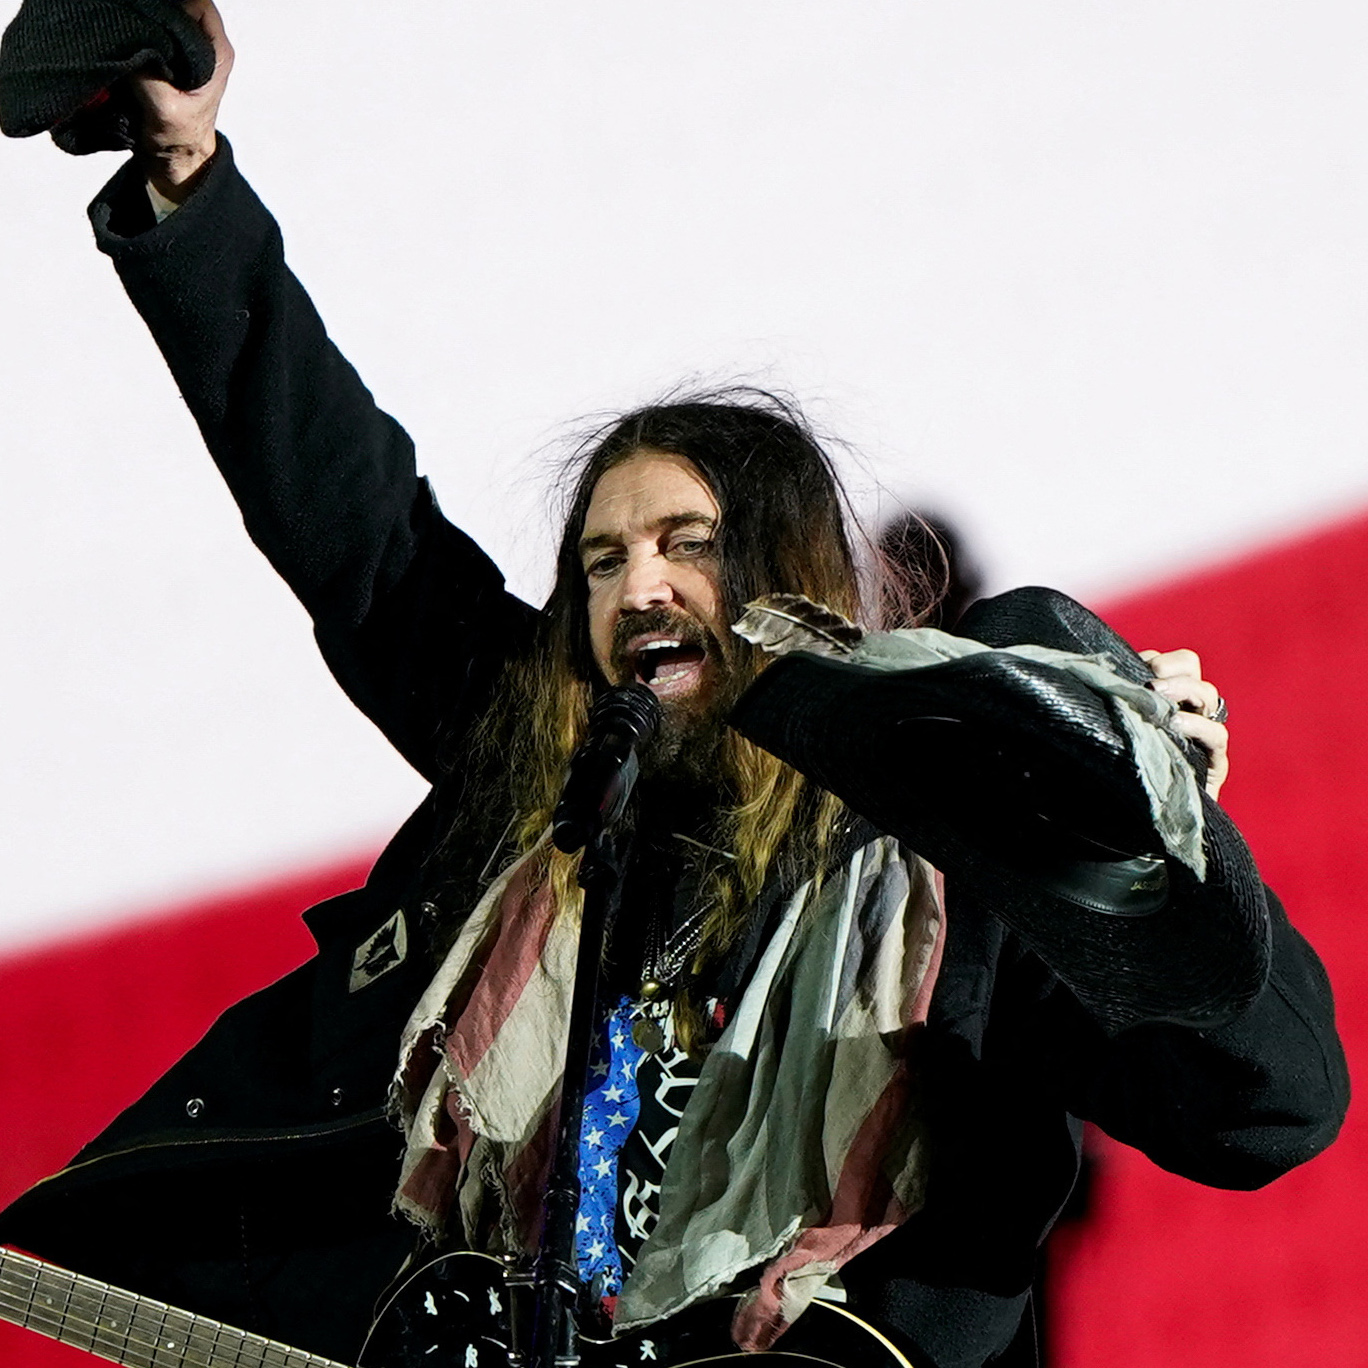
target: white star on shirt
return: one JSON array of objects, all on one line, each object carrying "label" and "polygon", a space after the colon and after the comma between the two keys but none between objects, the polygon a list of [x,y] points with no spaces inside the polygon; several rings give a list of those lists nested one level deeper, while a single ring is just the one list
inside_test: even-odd
[{"label": "white star on shirt", "polygon": [[591,1129],[587,1134],[585,1138],[585,1143],[590,1147],[599,1147],[602,1143],[604,1133],[600,1130],[596,1129]]},{"label": "white star on shirt", "polygon": [[619,1048],[623,1046],[625,1042],[625,1036],[621,1031],[617,1031],[612,1038],[613,1044]]},{"label": "white star on shirt", "polygon": [[625,1078],[631,1078],[633,1071],[630,1061],[624,1061],[622,1065],[622,1073]]},{"label": "white star on shirt", "polygon": [[612,1126],[623,1126],[627,1125],[629,1118],[619,1110],[613,1113],[607,1118]]},{"label": "white star on shirt", "polygon": [[622,1089],[616,1085],[614,1085],[604,1090],[603,1095],[604,1100],[615,1103],[623,1099],[624,1093]]},{"label": "white star on shirt", "polygon": [[602,1257],[605,1251],[605,1247],[601,1241],[595,1240],[589,1247],[588,1254],[591,1259],[598,1259]]},{"label": "white star on shirt", "polygon": [[611,1161],[605,1158],[593,1166],[598,1177],[603,1178],[607,1178],[611,1171]]},{"label": "white star on shirt", "polygon": [[589,1228],[589,1220],[585,1215],[581,1214],[576,1217],[576,1233],[587,1233]]},{"label": "white star on shirt", "polygon": [[604,1078],[608,1075],[609,1069],[609,1064],[605,1061],[596,1063],[591,1066],[591,1072],[595,1078]]}]

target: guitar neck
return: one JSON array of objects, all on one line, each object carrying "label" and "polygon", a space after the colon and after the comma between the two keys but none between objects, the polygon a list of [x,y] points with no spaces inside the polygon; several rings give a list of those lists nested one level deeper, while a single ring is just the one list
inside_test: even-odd
[{"label": "guitar neck", "polygon": [[12,1250],[0,1248],[0,1317],[111,1361],[137,1368],[346,1368],[341,1364],[108,1285]]}]

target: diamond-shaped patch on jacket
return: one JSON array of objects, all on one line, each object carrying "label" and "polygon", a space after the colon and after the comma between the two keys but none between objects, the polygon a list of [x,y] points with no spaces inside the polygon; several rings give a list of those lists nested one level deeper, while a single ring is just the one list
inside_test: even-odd
[{"label": "diamond-shaped patch on jacket", "polygon": [[407,952],[407,929],[403,910],[399,909],[377,930],[360,945],[354,953],[348,988],[350,994],[367,986],[403,962]]}]

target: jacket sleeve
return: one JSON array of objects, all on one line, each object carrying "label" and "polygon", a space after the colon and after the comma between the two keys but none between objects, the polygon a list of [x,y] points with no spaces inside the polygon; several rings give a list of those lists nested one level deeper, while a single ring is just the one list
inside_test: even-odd
[{"label": "jacket sleeve", "polygon": [[98,246],[111,257],[131,300],[147,323],[241,511],[249,534],[308,609],[325,659],[348,694],[421,773],[435,779],[451,735],[476,715],[508,654],[531,631],[536,613],[504,590],[501,574],[478,547],[443,518],[426,483],[416,473],[411,439],[377,406],[358,376],[330,341],[308,296],[285,264],[280,229],[235,167],[230,145],[221,137],[217,154],[196,193],[160,224],[155,225],[140,176],[130,162],[105,188],[90,208]]},{"label": "jacket sleeve", "polygon": [[1095,1123],[1114,1138],[1139,1149],[1165,1169],[1208,1185],[1236,1189],[1255,1189],[1322,1151],[1337,1135],[1349,1101],[1349,1073],[1336,1031],[1330,984],[1318,957],[1289,921],[1277,897],[1269,892],[1273,959],[1268,979],[1256,999],[1234,1019],[1210,1029],[1151,1022],[1108,1036],[1058,981],[1039,1001],[1039,1029],[1017,1035],[1046,1089],[1055,1090],[1070,1113]]}]

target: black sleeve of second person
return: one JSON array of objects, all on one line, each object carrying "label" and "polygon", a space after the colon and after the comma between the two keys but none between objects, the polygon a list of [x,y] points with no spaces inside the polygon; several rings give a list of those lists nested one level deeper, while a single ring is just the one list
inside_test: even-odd
[{"label": "black sleeve of second person", "polygon": [[400,425],[379,409],[356,373],[329,339],[309,297],[285,264],[279,227],[235,167],[230,145],[223,138],[202,184],[179,209],[155,227],[140,172],[129,162],[90,206],[96,237],[156,340],[257,545],[310,611],[324,656],[345,691],[420,772],[435,780],[443,741],[483,704],[503,662],[532,630],[535,611],[506,591],[499,570],[472,541],[443,518],[426,483],[416,475],[412,442]]}]

